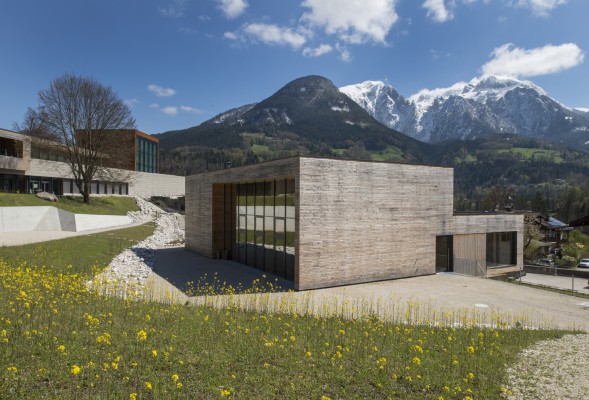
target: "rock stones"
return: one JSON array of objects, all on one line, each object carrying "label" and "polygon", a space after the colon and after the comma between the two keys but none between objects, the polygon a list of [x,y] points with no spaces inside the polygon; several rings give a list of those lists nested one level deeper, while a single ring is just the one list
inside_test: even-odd
[{"label": "rock stones", "polygon": [[41,199],[53,202],[57,202],[58,200],[57,196],[51,193],[50,193],[43,191],[41,192],[36,193],[36,197],[40,198]]},{"label": "rock stones", "polygon": [[[107,287],[109,293],[115,290],[119,294],[128,295],[130,291],[135,294],[140,294],[147,279],[150,275],[154,266],[155,258],[154,250],[167,246],[184,244],[184,231],[178,226],[177,214],[169,213],[141,198],[136,198],[140,211],[127,213],[129,217],[135,222],[150,220],[155,220],[156,226],[154,234],[143,241],[124,251],[112,260],[109,267],[95,278],[102,288]],[[119,293],[122,288],[125,293]]]}]

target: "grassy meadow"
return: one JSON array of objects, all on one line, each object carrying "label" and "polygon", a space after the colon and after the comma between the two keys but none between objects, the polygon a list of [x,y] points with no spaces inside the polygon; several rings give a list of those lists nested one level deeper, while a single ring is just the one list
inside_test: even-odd
[{"label": "grassy meadow", "polygon": [[68,211],[79,214],[119,215],[126,215],[128,211],[140,211],[133,197],[111,196],[101,196],[91,197],[90,204],[84,204],[82,196],[58,196],[58,202],[51,202],[37,198],[34,194],[0,193],[0,207],[27,206],[53,206]]},{"label": "grassy meadow", "polygon": [[[411,320],[411,313],[405,312],[395,320],[395,313],[401,313],[402,305],[380,304],[392,318],[383,318],[361,309],[344,310],[346,304],[335,302],[322,316],[308,312],[312,307],[294,307],[293,293],[262,294],[268,311],[258,312],[259,297],[225,295],[227,307],[220,307],[214,295],[205,296],[199,305],[150,302],[140,298],[107,296],[88,288],[86,281],[108,263],[113,253],[105,252],[111,245],[96,246],[98,234],[77,242],[69,239],[15,248],[14,253],[0,253],[0,399],[42,398],[77,399],[216,399],[357,399],[493,399],[507,397],[505,371],[521,350],[540,340],[560,337],[566,332],[550,330],[507,329],[499,322],[485,329],[471,313],[442,314],[412,306],[418,313],[427,314],[428,321],[410,324],[401,322]],[[116,231],[117,239],[129,245],[150,234],[149,228],[135,227]],[[85,254],[85,262],[75,259],[76,252]]]}]

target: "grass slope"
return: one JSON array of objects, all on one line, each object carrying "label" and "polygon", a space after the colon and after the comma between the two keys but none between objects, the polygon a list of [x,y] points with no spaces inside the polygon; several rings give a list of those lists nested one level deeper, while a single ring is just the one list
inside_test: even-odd
[{"label": "grass slope", "polygon": [[143,225],[94,234],[19,246],[7,247],[0,247],[0,260],[16,265],[23,263],[33,266],[45,266],[57,274],[79,274],[86,277],[90,277],[95,267],[100,268],[106,267],[112,259],[126,248],[130,247],[152,235],[155,227],[153,223]]},{"label": "grass slope", "polygon": [[38,198],[32,194],[0,193],[0,207],[25,206],[54,206],[61,209],[79,214],[119,215],[125,215],[129,211],[137,211],[139,210],[134,199],[130,197],[110,196],[102,196],[92,197],[90,204],[84,204],[81,196],[58,196],[59,202],[49,202]]},{"label": "grass slope", "polygon": [[[76,272],[62,265],[71,261],[65,253],[75,250],[88,254],[89,259],[105,263],[109,256],[102,254],[110,246],[94,247],[98,235],[80,237],[80,242],[55,241],[37,252],[21,253],[31,261],[24,262],[1,256],[0,268],[0,399],[45,398],[73,399],[90,398],[151,399],[162,398],[321,399],[351,398],[446,399],[503,398],[510,392],[504,385],[506,366],[514,362],[522,349],[540,340],[561,337],[564,332],[558,331],[493,329],[476,327],[476,320],[462,320],[464,327],[413,326],[383,321],[379,317],[356,311],[357,318],[316,317],[294,312],[288,297],[281,297],[274,313],[261,313],[231,308],[162,304],[103,296],[88,290],[85,284],[90,267],[84,264]],[[118,231],[120,240],[133,236],[126,229]],[[261,301],[271,303],[273,298],[265,294]],[[53,268],[41,267],[36,264],[52,264]],[[250,306],[252,310],[257,300],[252,297]],[[445,312],[443,318],[455,319]]]}]

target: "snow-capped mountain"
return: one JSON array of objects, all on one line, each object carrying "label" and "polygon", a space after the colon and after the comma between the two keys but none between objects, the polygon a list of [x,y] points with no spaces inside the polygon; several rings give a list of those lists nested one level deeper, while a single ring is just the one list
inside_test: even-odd
[{"label": "snow-capped mountain", "polygon": [[543,89],[531,82],[500,76],[487,76],[473,79],[469,82],[459,82],[447,88],[425,89],[407,98],[397,92],[394,88],[379,81],[369,81],[340,88],[342,92],[351,98],[381,123],[422,141],[435,143],[450,139],[472,139],[490,134],[505,133],[523,135],[571,145],[589,144],[589,112],[585,109],[573,109],[565,106],[550,97]]}]

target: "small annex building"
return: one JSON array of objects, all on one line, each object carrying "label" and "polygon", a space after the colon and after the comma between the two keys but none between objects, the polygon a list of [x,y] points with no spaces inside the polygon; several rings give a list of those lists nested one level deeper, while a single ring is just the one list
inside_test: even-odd
[{"label": "small annex building", "polygon": [[453,212],[453,168],[331,159],[301,156],[198,174],[186,178],[186,247],[191,251],[213,258],[226,258],[293,281],[295,289],[302,290],[433,274],[439,271],[453,271],[471,275],[486,275],[487,269],[520,266],[523,262],[523,214],[501,213],[459,215]]}]

